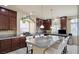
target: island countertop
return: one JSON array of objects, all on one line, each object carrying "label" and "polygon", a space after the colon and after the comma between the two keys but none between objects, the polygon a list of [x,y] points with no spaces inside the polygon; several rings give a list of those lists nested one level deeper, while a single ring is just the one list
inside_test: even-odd
[{"label": "island countertop", "polygon": [[57,41],[64,39],[64,37],[54,36],[47,37],[49,36],[45,37],[41,37],[35,38],[27,38],[26,42],[29,44],[34,45],[40,48],[46,48],[50,46],[56,42]]}]

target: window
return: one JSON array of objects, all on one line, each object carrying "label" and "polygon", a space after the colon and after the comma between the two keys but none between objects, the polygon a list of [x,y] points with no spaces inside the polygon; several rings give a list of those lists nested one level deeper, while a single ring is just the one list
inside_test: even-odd
[{"label": "window", "polygon": [[24,23],[21,19],[20,24],[20,29],[21,33],[25,32],[29,32],[30,31],[29,27],[30,29],[30,22],[26,21]]}]

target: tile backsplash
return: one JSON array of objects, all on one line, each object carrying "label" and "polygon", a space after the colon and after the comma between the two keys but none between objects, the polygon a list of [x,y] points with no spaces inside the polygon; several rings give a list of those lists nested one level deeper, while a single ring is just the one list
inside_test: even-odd
[{"label": "tile backsplash", "polygon": [[7,30],[9,31],[0,31],[0,37],[5,37],[12,36],[16,35],[16,31],[12,30]]}]

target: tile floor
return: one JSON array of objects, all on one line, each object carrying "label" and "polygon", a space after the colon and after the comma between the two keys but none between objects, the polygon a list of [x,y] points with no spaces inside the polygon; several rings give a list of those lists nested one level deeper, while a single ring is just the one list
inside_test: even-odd
[{"label": "tile floor", "polygon": [[[67,54],[77,54],[77,46],[75,45],[68,45],[68,50]],[[26,48],[20,48],[22,49],[18,49],[18,50],[7,53],[8,54],[28,54],[26,52]]]}]

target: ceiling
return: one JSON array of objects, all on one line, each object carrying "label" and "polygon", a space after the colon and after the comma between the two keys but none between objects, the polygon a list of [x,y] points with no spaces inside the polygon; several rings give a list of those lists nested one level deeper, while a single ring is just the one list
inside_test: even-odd
[{"label": "ceiling", "polygon": [[3,6],[3,7],[17,11],[20,11],[29,15],[30,14],[31,14],[37,17],[42,18],[51,18],[55,17],[68,16],[76,16],[77,14],[77,6],[75,5],[9,5],[7,6]]}]

